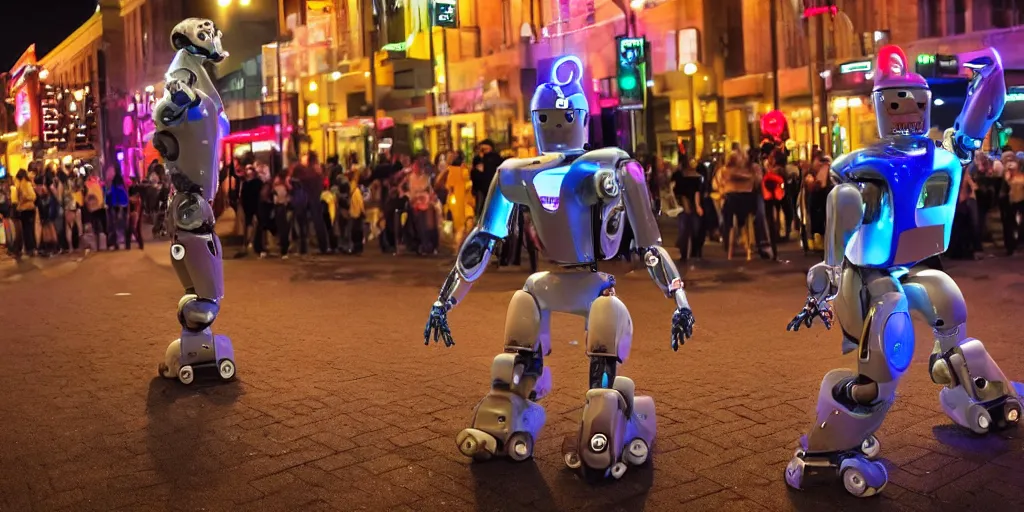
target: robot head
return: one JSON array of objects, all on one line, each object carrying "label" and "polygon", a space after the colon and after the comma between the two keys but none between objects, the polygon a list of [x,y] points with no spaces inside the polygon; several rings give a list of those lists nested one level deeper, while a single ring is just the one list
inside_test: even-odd
[{"label": "robot head", "polygon": [[176,51],[184,50],[194,55],[206,58],[215,63],[223,61],[229,54],[223,50],[221,40],[223,35],[210,19],[188,18],[179,23],[172,29],[171,42]]},{"label": "robot head", "polygon": [[875,83],[872,94],[880,137],[895,135],[922,135],[927,133],[930,127],[931,90],[923,77],[909,70],[907,57],[902,49],[894,45],[889,45],[882,48],[879,52],[875,73]]},{"label": "robot head", "polygon": [[[558,60],[552,68],[550,81],[538,86],[531,101],[532,120],[537,145],[539,152],[557,152],[583,149],[588,139],[589,106],[581,85],[582,63],[578,58],[570,56]],[[568,80],[560,80],[557,75],[560,69],[569,73]]]}]

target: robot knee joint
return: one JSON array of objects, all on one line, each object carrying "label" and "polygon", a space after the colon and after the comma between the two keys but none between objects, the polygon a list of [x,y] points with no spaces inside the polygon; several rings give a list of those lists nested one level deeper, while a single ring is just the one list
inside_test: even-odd
[{"label": "robot knee joint", "polygon": [[185,328],[192,331],[201,331],[209,327],[215,320],[219,312],[219,305],[214,301],[207,299],[202,299],[195,295],[186,295],[180,300],[178,308],[178,318],[181,325]]}]

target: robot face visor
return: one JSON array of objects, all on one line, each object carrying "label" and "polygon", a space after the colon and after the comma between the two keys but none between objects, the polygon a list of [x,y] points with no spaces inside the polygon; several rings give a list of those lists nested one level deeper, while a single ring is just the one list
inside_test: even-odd
[{"label": "robot face visor", "polygon": [[533,111],[533,123],[538,144],[540,151],[553,151],[582,149],[588,138],[588,112],[583,109],[540,109]]},{"label": "robot face visor", "polygon": [[926,88],[909,86],[907,87],[895,87],[876,89],[873,93],[873,98],[879,131],[882,136],[897,135],[919,135],[927,133],[930,128],[931,91]]}]

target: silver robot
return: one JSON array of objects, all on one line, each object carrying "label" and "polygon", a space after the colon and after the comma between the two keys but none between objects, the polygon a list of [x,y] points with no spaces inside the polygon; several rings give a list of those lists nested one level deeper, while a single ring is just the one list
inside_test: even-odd
[{"label": "silver robot", "polygon": [[228,133],[229,124],[224,112],[221,98],[203,65],[207,61],[219,63],[227,56],[221,45],[222,34],[209,19],[188,18],[174,27],[170,38],[177,52],[166,74],[164,95],[154,108],[156,129],[153,143],[165,161],[173,189],[168,208],[168,229],[172,237],[170,252],[173,267],[186,292],[178,303],[177,316],[182,328],[180,337],[169,345],[159,371],[166,378],[177,378],[184,384],[193,383],[197,370],[211,370],[222,380],[233,380],[236,371],[232,344],[226,336],[212,334],[211,327],[217,316],[224,293],[221,243],[214,230],[215,217],[211,202],[217,193],[222,138]]},{"label": "silver robot", "polygon": [[820,477],[841,477],[847,492],[863,498],[879,493],[889,480],[884,466],[876,460],[881,450],[875,434],[893,403],[898,382],[911,363],[915,340],[910,311],[919,312],[932,328],[934,341],[929,367],[932,381],[943,386],[938,396],[943,409],[954,422],[979,434],[1019,423],[1024,387],[1007,379],[979,340],[967,336],[967,305],[954,279],[941,271],[916,267],[917,263],[944,252],[948,246],[964,163],[968,163],[1002,110],[1006,90],[1000,58],[992,48],[968,56],[966,66],[974,71],[965,105],[953,128],[946,131],[943,149],[924,136],[930,126],[931,93],[924,78],[910,71],[903,50],[891,45],[880,50],[873,96],[882,141],[873,146],[841,157],[833,164],[833,179],[837,184],[828,197],[825,261],[812,267],[807,274],[808,298],[804,309],[787,327],[794,331],[820,317],[828,329],[832,320],[831,300],[843,334],[843,353],[857,352],[857,370],[833,370],[824,377],[818,398],[816,420],[786,469],[786,482],[799,490]]},{"label": "silver robot", "polygon": [[653,280],[676,306],[671,325],[671,345],[674,351],[691,336],[694,322],[679,272],[662,245],[642,167],[617,147],[588,151],[585,147],[589,109],[579,81],[580,60],[568,56],[555,65],[575,67],[569,80],[559,81],[556,77],[536,89],[531,106],[536,142],[541,153],[539,157],[505,160],[490,187],[480,222],[462,245],[455,264],[432,307],[424,334],[426,343],[443,341],[447,347],[454,344],[446,315],[464,300],[472,285],[484,273],[496,244],[509,234],[516,207],[528,208],[544,253],[562,266],[561,271],[533,273],[511,299],[504,330],[504,351],[494,358],[491,368],[491,389],[476,407],[471,426],[458,433],[457,444],[462,453],[479,461],[503,454],[516,461],[529,460],[547,415],[538,401],[551,391],[551,373],[542,360],[551,353],[550,312],[563,312],[585,317],[587,326],[586,353],[590,360],[590,380],[578,436],[567,438],[563,446],[564,463],[589,479],[620,478],[629,466],[646,463],[655,434],[655,407],[651,396],[636,396],[632,379],[615,373],[629,355],[634,327],[624,303],[615,295],[615,277],[598,269],[607,269],[619,256],[627,226],[632,229],[634,241],[628,250],[641,256]]}]

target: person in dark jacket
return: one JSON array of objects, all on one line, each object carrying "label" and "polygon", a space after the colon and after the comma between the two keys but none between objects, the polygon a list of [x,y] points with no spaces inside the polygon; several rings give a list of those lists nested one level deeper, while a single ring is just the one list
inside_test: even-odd
[{"label": "person in dark jacket", "polygon": [[478,146],[478,156],[474,158],[473,165],[471,172],[472,191],[476,202],[476,215],[478,219],[481,215],[492,180],[503,160],[499,154],[495,151],[494,144],[491,140],[485,139]]},{"label": "person in dark jacket", "polygon": [[261,193],[263,189],[263,183],[252,166],[246,167],[245,181],[241,184],[240,197],[241,212],[244,216],[245,244],[241,253],[245,255],[250,244],[253,246],[253,250],[259,254],[262,253],[262,240],[258,241],[263,236],[260,229],[259,217],[261,200]]}]

